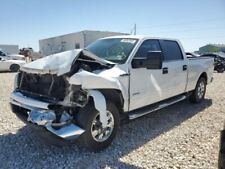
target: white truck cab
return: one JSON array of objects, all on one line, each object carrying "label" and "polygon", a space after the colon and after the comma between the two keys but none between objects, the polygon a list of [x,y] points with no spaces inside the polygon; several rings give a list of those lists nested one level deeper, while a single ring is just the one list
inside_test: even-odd
[{"label": "white truck cab", "polygon": [[23,66],[16,79],[15,84],[15,89],[11,96],[10,102],[12,107],[12,111],[26,123],[41,126],[48,132],[53,134],[58,138],[66,140],[71,140],[78,139],[79,143],[91,150],[100,150],[108,146],[112,141],[116,134],[119,124],[124,120],[134,119],[175,103],[189,97],[192,102],[199,103],[203,100],[206,90],[206,85],[212,81],[213,69],[213,59],[205,57],[197,58],[187,58],[183,48],[179,41],[174,39],[158,38],[154,38],[146,36],[131,36],[126,35],[103,38],[95,42],[83,50],[73,50],[52,55],[32,62]]}]

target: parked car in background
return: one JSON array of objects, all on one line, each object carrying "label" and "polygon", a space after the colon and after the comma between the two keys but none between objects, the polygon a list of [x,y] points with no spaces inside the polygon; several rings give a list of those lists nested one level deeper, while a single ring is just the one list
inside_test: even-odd
[{"label": "parked car in background", "polygon": [[213,59],[206,57],[187,58],[183,48],[179,41],[174,39],[154,38],[143,36],[127,36],[129,35],[104,38],[97,41],[92,44],[85,49],[73,50],[51,55],[27,64],[22,67],[15,81],[15,89],[11,95],[10,101],[13,112],[23,121],[47,132],[52,136],[69,141],[74,141],[76,138],[81,145],[91,150],[97,151],[107,147],[111,143],[115,136],[119,127],[120,122],[124,120],[131,120],[145,115],[188,98],[194,103],[200,103],[204,98],[206,90],[207,84],[211,83],[213,78]]},{"label": "parked car in background", "polygon": [[25,57],[23,55],[17,54],[9,54],[1,49],[0,50],[0,57],[5,59],[6,60],[25,60]]},{"label": "parked car in background", "polygon": [[201,55],[201,57],[210,57],[214,59],[214,70],[220,73],[223,73],[225,70],[225,55],[217,53],[209,53]]},{"label": "parked car in background", "polygon": [[7,59],[7,61],[4,57],[0,56],[0,71],[8,71],[17,72],[20,68],[20,67],[26,63],[24,60],[11,60]]}]

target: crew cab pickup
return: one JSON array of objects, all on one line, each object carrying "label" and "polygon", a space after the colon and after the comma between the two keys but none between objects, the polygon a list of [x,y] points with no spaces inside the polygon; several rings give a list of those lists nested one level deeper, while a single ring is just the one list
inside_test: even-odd
[{"label": "crew cab pickup", "polygon": [[212,81],[213,77],[213,59],[205,57],[194,58],[187,58],[181,43],[177,40],[172,39],[156,38],[144,36],[117,36],[104,38],[96,41],[85,49],[73,50],[51,55],[27,64],[22,67],[15,80],[15,89],[11,95],[10,101],[13,112],[26,123],[31,124],[37,128],[41,128],[54,137],[72,142],[76,140],[78,144],[91,150],[96,151],[101,150],[106,147],[111,143],[117,132],[121,122],[134,119],[188,98],[194,103],[200,103],[204,98],[206,90],[206,85]]}]

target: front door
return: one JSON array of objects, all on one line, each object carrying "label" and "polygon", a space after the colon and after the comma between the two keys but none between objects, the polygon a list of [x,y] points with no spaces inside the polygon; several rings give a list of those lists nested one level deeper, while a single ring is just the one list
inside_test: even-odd
[{"label": "front door", "polygon": [[[166,96],[164,96],[165,84],[163,78],[162,69],[156,69],[136,68],[131,68],[130,73],[130,111],[150,104],[157,102],[161,100]],[[150,51],[161,51],[161,48],[158,40],[145,40],[141,45],[136,53],[134,57],[137,58],[143,58],[147,57],[147,53]]]}]

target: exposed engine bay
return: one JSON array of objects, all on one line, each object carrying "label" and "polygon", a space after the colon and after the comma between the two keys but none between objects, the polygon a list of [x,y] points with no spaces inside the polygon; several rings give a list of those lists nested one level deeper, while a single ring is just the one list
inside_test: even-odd
[{"label": "exposed engine bay", "polygon": [[[71,101],[71,103],[76,103],[76,101],[79,106],[83,106],[84,104],[85,95],[88,93],[81,89],[81,86],[75,85],[70,85],[68,81],[69,78],[76,73],[82,70],[89,72],[92,72],[100,70],[108,69],[113,67],[113,65],[103,65],[94,60],[89,58],[82,53],[81,53],[79,57],[73,64],[71,67],[71,70],[67,73],[63,75],[58,76],[55,74],[43,74],[29,73],[22,71],[18,74],[18,78],[17,83],[18,90],[29,96],[38,97],[42,99],[48,99],[52,101],[62,101],[66,98],[66,101]],[[68,98],[69,96],[70,100]]]}]

